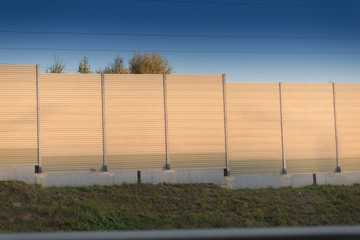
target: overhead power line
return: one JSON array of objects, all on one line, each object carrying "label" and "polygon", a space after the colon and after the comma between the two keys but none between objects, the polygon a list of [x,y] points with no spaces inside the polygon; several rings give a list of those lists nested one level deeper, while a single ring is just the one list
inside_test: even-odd
[{"label": "overhead power line", "polygon": [[196,4],[202,4],[223,5],[229,5],[250,6],[258,6],[279,7],[295,7],[314,8],[360,8],[360,6],[354,5],[334,5],[312,4],[297,4],[275,3],[262,3],[246,2],[224,1],[194,1],[174,0],[138,0],[136,1],[144,2],[148,2],[169,3],[175,3]]},{"label": "overhead power line", "polygon": [[130,49],[91,49],[69,48],[0,48],[0,50],[12,50],[35,51],[67,51],[90,52],[150,52],[173,53],[199,53],[228,54],[307,54],[328,55],[360,55],[360,52],[336,51],[227,51],[205,50],[152,50]]},{"label": "overhead power line", "polygon": [[268,36],[264,35],[219,35],[203,34],[205,35],[199,34],[166,34],[144,33],[111,33],[89,32],[64,32],[42,31],[26,31],[4,30],[0,30],[0,33],[5,33],[28,34],[35,34],[58,35],[83,35],[106,36],[126,36],[149,37],[171,37],[194,38],[232,38],[255,39],[300,39],[307,40],[305,39],[314,40],[360,40],[360,37],[328,37],[306,36],[280,36],[272,35]]}]

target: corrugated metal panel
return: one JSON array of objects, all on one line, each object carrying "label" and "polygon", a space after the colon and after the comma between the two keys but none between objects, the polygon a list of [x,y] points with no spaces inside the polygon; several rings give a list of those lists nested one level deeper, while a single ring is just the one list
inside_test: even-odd
[{"label": "corrugated metal panel", "polygon": [[0,65],[0,164],[8,164],[12,165],[21,164],[26,164],[35,165],[37,162],[37,119],[36,96],[36,66],[8,65]]},{"label": "corrugated metal panel", "polygon": [[224,125],[223,102],[222,75],[167,75],[167,92],[168,120],[169,132],[168,136],[169,142],[170,164],[171,168],[225,168],[225,146]]},{"label": "corrugated metal panel", "polygon": [[333,172],[336,168],[336,154],[335,135],[334,122],[333,99],[332,84],[282,84],[283,114],[284,144],[287,168],[289,173],[311,172]]},{"label": "corrugated metal panel", "polygon": [[340,163],[342,171],[360,171],[360,84],[335,84],[337,124],[339,149],[339,155]]},{"label": "corrugated metal panel", "polygon": [[281,172],[282,168],[281,129],[280,120],[280,109],[279,84],[258,84],[236,83],[227,83],[227,109],[228,145],[230,169],[231,175],[254,174],[277,174]]},{"label": "corrugated metal panel", "polygon": [[107,164],[109,170],[134,169],[162,169],[165,165],[165,137],[164,114],[163,83],[163,76],[159,74],[148,74],[144,75],[132,74],[121,75],[105,74],[105,101],[106,123],[106,140]]},{"label": "corrugated metal panel", "polygon": [[99,170],[102,165],[102,129],[101,106],[101,76],[98,74],[40,74],[39,82],[40,98],[40,119],[41,129],[40,133],[42,157],[43,169],[44,172],[57,171],[84,171]]}]

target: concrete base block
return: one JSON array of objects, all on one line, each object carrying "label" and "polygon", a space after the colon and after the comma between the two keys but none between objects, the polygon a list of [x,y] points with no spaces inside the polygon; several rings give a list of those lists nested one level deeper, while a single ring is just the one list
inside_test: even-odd
[{"label": "concrete base block", "polygon": [[177,170],[172,170],[170,176],[168,176],[169,183],[211,183],[219,185],[224,185],[224,169],[206,170],[182,169],[175,169]]},{"label": "concrete base block", "polygon": [[288,187],[290,186],[295,187],[301,187],[308,186],[313,184],[313,174],[289,174],[287,175],[256,175],[252,176],[248,175],[240,176],[229,176],[225,177],[225,188],[232,189],[242,189],[244,188],[255,189],[271,187],[273,188]]},{"label": "concrete base block", "polygon": [[172,174],[170,176],[169,183],[175,183],[188,184],[192,183],[191,179],[190,178],[190,170],[186,169],[181,169],[177,170],[172,170]]},{"label": "concrete base block", "polygon": [[116,184],[130,183],[131,184],[137,183],[137,171],[116,171],[112,172],[76,172],[46,173],[36,174],[36,183],[41,185],[45,187],[56,186],[70,186],[74,187],[81,186],[104,185],[108,186]]},{"label": "concrete base block", "polygon": [[190,178],[192,183],[211,183],[219,185],[224,185],[224,170],[222,169],[218,169],[214,170],[194,170],[190,171]]},{"label": "concrete base block", "polygon": [[308,186],[313,184],[313,174],[309,173],[306,173],[302,174],[293,174],[281,175],[282,181],[282,187],[303,187]]},{"label": "concrete base block", "polygon": [[110,172],[113,173],[113,184],[118,185],[120,185],[126,183],[130,184],[134,184],[138,182],[137,179],[137,171],[135,170],[128,170],[124,171],[114,171]]},{"label": "concrete base block", "polygon": [[69,186],[74,186],[72,187],[80,186],[103,185],[103,173],[99,172],[62,172],[60,173],[46,173],[36,174],[36,183],[42,185],[43,187],[58,186],[56,187]]},{"label": "concrete base block", "polygon": [[114,172],[101,172],[102,180],[102,184],[100,185],[109,186],[114,185]]},{"label": "concrete base block", "polygon": [[141,173],[141,183],[159,184],[160,183],[168,183],[168,176],[172,174],[172,171],[170,170],[142,170]]},{"label": "concrete base block", "polygon": [[235,189],[234,186],[235,176],[225,176],[224,179],[224,188],[229,189]]},{"label": "concrete base block", "polygon": [[33,165],[14,165],[12,166],[1,166],[0,169],[0,181],[8,181],[13,180],[22,181],[29,184],[35,184],[35,166]]},{"label": "concrete base block", "polygon": [[354,185],[352,184],[360,183],[360,173],[352,172],[348,172],[350,173],[316,173],[317,184],[322,185]]},{"label": "concrete base block", "polygon": [[141,170],[141,183],[150,183],[154,184],[165,183],[181,183],[185,184],[194,183],[212,183],[220,185],[223,185],[224,183],[223,169],[209,170],[180,169],[173,170]]},{"label": "concrete base block", "polygon": [[261,175],[257,176],[234,176],[233,182],[232,185],[234,189],[245,188],[253,189],[262,188],[272,187],[275,188],[280,188],[282,185],[282,179],[281,175]]}]

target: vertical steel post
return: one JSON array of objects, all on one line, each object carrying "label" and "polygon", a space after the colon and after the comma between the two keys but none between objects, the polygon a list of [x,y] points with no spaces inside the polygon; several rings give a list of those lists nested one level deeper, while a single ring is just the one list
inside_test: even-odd
[{"label": "vertical steel post", "polygon": [[282,163],[283,167],[282,170],[282,174],[287,174],[286,160],[285,153],[284,144],[284,140],[283,117],[282,97],[282,84],[283,83],[279,82],[279,89],[280,107],[280,115],[281,133],[281,139],[282,157]]},{"label": "vertical steel post", "polygon": [[230,175],[230,168],[228,158],[228,140],[227,121],[227,108],[226,89],[226,76],[224,73],[222,76],[222,81],[223,99],[223,104],[224,122],[224,129],[225,147],[225,160],[226,168],[224,172],[225,177],[226,176]]},{"label": "vertical steel post", "polygon": [[102,73],[101,76],[101,99],[102,117],[102,134],[103,152],[103,162],[102,171],[107,171],[107,161],[106,142],[106,127],[105,108],[105,80],[104,73]]},{"label": "vertical steel post", "polygon": [[40,103],[39,86],[39,82],[40,66],[38,63],[36,66],[36,97],[37,115],[37,161],[38,169],[36,169],[37,174],[42,172],[42,160],[40,140]]},{"label": "vertical steel post", "polygon": [[334,122],[335,138],[336,156],[336,169],[335,171],[340,173],[341,171],[340,161],[339,156],[338,141],[337,124],[336,104],[336,98],[335,83],[332,83],[333,98],[333,102],[334,118]]},{"label": "vertical steel post", "polygon": [[164,112],[164,117],[165,135],[165,150],[166,158],[165,169],[170,170],[170,163],[169,150],[169,146],[168,127],[168,120],[167,101],[167,86],[166,75],[164,72],[163,77],[163,94]]}]

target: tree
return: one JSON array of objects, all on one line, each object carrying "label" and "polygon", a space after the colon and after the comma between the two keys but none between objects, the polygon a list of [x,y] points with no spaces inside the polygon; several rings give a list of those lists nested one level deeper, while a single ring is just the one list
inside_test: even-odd
[{"label": "tree", "polygon": [[63,73],[64,68],[65,70],[65,65],[62,59],[59,57],[55,55],[54,58],[54,62],[51,66],[46,68],[46,73]]},{"label": "tree", "polygon": [[81,60],[78,66],[78,73],[82,73],[86,74],[91,73],[90,68],[89,61],[88,63],[88,59],[85,55],[83,59],[84,60]]},{"label": "tree", "polygon": [[150,55],[146,53],[143,54],[135,53],[133,57],[130,59],[129,63],[129,67],[130,73],[137,74],[159,74],[164,73],[169,74],[173,72],[173,67],[169,64],[168,60],[159,53],[154,52]]},{"label": "tree", "polygon": [[116,56],[113,61],[112,63],[108,64],[108,66],[106,66],[104,70],[99,69],[98,73],[118,74],[125,74],[129,73],[129,70],[124,66],[124,62],[122,58],[118,56]]}]

